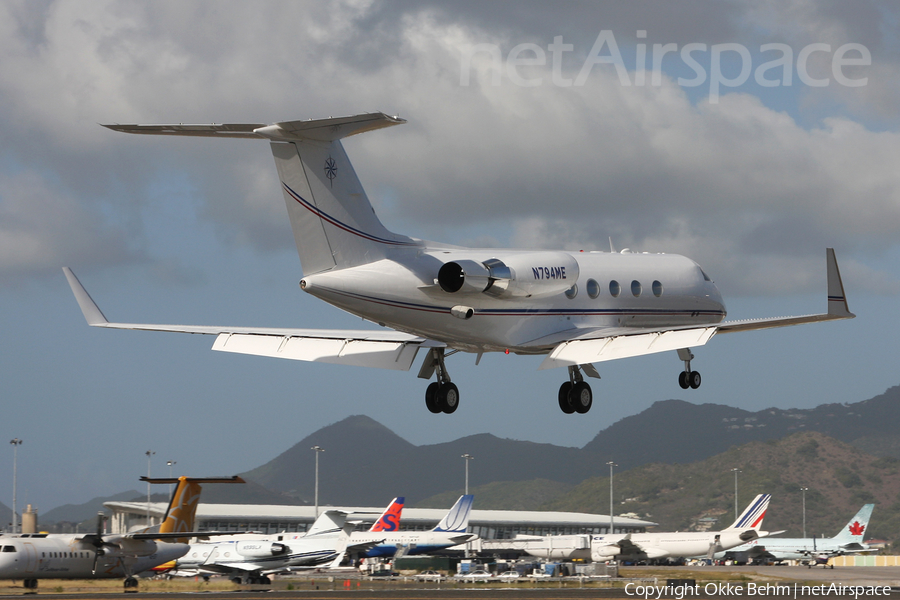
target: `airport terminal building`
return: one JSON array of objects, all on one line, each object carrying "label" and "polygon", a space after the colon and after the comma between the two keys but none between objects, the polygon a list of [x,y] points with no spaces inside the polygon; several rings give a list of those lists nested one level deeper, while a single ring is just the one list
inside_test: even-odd
[{"label": "airport terminal building", "polygon": [[[588,533],[608,533],[610,528],[610,516],[570,512],[482,510],[472,509],[468,530],[486,540],[497,539],[511,539],[517,536],[565,535]],[[252,531],[268,534],[283,532],[305,532],[315,519],[315,508],[311,506],[229,504],[201,504],[197,507],[195,528],[199,531]],[[103,505],[112,512],[109,524],[109,533],[124,533],[137,526],[146,526],[148,514],[151,526],[160,523],[167,508],[167,503],[123,502],[107,502]],[[444,516],[448,509],[403,508],[401,528],[405,530],[431,530]],[[361,521],[358,529],[367,529],[383,511],[385,507],[342,507],[320,506],[318,510],[336,509],[351,513],[349,519]],[[643,532],[656,523],[625,517],[615,517],[613,524],[616,533]]]}]

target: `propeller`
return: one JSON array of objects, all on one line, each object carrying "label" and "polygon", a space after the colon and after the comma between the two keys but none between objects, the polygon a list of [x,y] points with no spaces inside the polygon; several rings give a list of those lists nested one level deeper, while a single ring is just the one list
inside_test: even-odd
[{"label": "propeller", "polygon": [[106,554],[103,546],[115,546],[103,540],[103,526],[105,516],[103,512],[98,512],[97,519],[97,525],[95,533],[85,535],[81,541],[94,546],[94,558],[92,566],[92,574],[96,574],[97,565],[100,557]]}]

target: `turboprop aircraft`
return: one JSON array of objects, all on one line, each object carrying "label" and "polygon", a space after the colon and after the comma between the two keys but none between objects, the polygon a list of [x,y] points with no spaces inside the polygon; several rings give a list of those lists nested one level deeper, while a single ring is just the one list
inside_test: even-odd
[{"label": "turboprop aircraft", "polygon": [[[833,538],[784,538],[770,537],[763,541],[757,540],[732,548],[732,552],[747,552],[750,558],[767,558],[777,561],[794,560],[805,561],[810,567],[816,564],[827,565],[829,559],[836,556],[877,551],[864,543],[865,533],[874,508],[874,504],[865,504],[858,512]],[[724,557],[725,553],[716,556]]]},{"label": "turboprop aircraft", "polygon": [[0,536],[0,579],[22,579],[25,589],[37,589],[39,579],[73,579],[124,578],[124,588],[137,587],[134,575],[180,557],[188,551],[187,538],[197,535],[219,535],[219,532],[193,532],[194,521],[202,483],[244,483],[238,476],[229,478],[192,478],[188,477],[153,479],[141,476],[141,481],[152,483],[177,483],[164,519],[160,525],[123,534],[103,534],[102,529],[102,512],[99,516],[97,531],[93,533],[59,534],[33,533]]},{"label": "turboprop aircraft", "polygon": [[729,549],[754,539],[767,536],[768,532],[760,531],[771,496],[767,494],[759,494],[747,507],[733,524],[719,532],[670,532],[560,536],[546,536],[538,541],[530,541],[520,545],[528,554],[538,557],[552,559],[582,559],[600,562],[611,560],[642,560],[705,555],[711,558],[717,552]]},{"label": "turboprop aircraft", "polygon": [[341,330],[163,325],[109,322],[68,267],[64,270],[88,324],[98,327],[177,332],[215,335],[214,350],[275,357],[409,371],[421,349],[425,356],[417,376],[436,380],[426,387],[425,402],[431,412],[453,413],[459,407],[459,388],[451,381],[445,358],[457,352],[475,353],[477,365],[485,351],[546,356],[540,368],[566,367],[569,375],[559,388],[557,400],[563,413],[587,413],[594,397],[583,375],[600,378],[593,363],[674,350],[685,366],[678,379],[681,388],[699,388],[702,376],[692,368],[693,348],[706,344],[714,335],[854,317],[849,311],[833,249],[826,249],[827,310],[824,314],[725,322],[726,309],[715,283],[692,259],[671,254],[465,248],[393,234],[379,221],[341,145],[341,138],[406,122],[380,112],[339,118],[259,124],[163,125],[105,125],[115,131],[144,134],[269,140],[302,266],[301,290],[389,330]]}]

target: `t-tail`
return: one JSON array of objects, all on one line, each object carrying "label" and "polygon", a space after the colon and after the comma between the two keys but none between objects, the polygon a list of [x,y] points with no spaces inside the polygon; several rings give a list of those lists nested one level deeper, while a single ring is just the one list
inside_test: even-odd
[{"label": "t-tail", "polygon": [[405,497],[396,497],[389,505],[379,518],[372,526],[368,532],[391,532],[398,531],[405,500]]},{"label": "t-tail", "polygon": [[[237,476],[226,478],[194,478],[182,476],[177,478],[153,478],[141,477],[141,481],[154,484],[177,484],[169,503],[165,516],[158,528],[158,533],[194,532],[196,510],[198,505],[202,489],[201,484],[212,483],[245,483],[243,479]],[[188,543],[190,538],[174,538],[176,542]]]},{"label": "t-tail", "polygon": [[865,504],[858,512],[843,528],[832,540],[841,544],[852,543],[862,543],[867,531],[868,524],[874,508],[874,504]]},{"label": "t-tail", "polygon": [[343,511],[333,509],[329,509],[321,513],[316,519],[304,537],[317,536],[339,536],[347,523],[346,520],[348,513]]},{"label": "t-tail", "polygon": [[258,124],[163,125],[105,125],[110,129],[130,133],[165,135],[269,139],[302,266],[305,275],[369,263],[384,258],[392,248],[417,245],[415,240],[388,231],[377,217],[340,142],[344,137],[407,122],[403,119],[380,113],[368,113],[354,116],[304,121],[280,122],[272,125]]},{"label": "t-tail", "polygon": [[461,496],[447,514],[433,530],[436,532],[465,532],[468,527],[469,518],[474,499],[472,494]]},{"label": "t-tail", "polygon": [[741,514],[735,522],[726,529],[752,529],[759,531],[762,526],[763,521],[771,496],[770,494],[759,494],[754,499]]}]

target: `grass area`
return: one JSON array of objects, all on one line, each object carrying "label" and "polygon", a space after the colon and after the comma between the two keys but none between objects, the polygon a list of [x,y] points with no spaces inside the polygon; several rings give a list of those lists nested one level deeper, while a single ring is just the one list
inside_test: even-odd
[{"label": "grass area", "polygon": [[[139,590],[145,592],[187,592],[210,591],[234,591],[241,587],[224,578],[218,578],[205,582],[201,579],[196,581],[192,578],[178,578],[173,580],[157,579],[139,579]],[[40,579],[38,585],[38,591],[61,593],[119,592],[123,590],[123,579],[70,580],[58,579]],[[0,581],[0,594],[22,592],[24,588],[21,580],[9,581]]]}]

